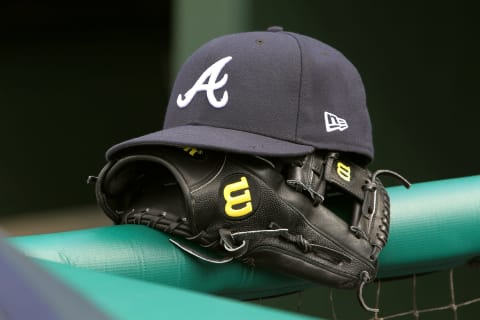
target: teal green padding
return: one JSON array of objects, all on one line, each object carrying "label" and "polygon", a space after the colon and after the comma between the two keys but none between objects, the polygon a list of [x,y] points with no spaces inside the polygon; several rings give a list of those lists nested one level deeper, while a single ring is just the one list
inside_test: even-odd
[{"label": "teal green padding", "polygon": [[47,261],[39,261],[40,265],[52,273],[114,319],[140,319],[144,320],[155,319],[207,319],[211,320],[256,319],[274,319],[279,320],[312,319],[304,316],[231,300],[190,291],[119,276],[82,269]]},{"label": "teal green padding", "polygon": [[121,225],[115,226],[57,233],[10,238],[9,242],[31,257],[119,275],[203,292],[210,292],[243,299],[271,296],[297,291],[306,287],[307,283],[296,279],[287,278],[276,274],[245,266],[237,262],[221,265],[211,264],[197,259],[181,251],[168,240],[169,236],[150,228],[139,225]]},{"label": "teal green padding", "polygon": [[391,200],[391,230],[389,242],[380,257],[379,277],[393,277],[411,274],[442,270],[464,264],[474,258],[480,256],[480,176],[466,177],[414,184],[408,191],[402,187],[393,187],[388,189]]},{"label": "teal green padding", "polygon": [[[306,282],[255,269],[236,263],[224,265],[214,265],[200,261],[178,249],[168,241],[168,236],[147,227],[134,225],[123,225],[60,233],[10,238],[10,242],[29,256],[84,268],[108,272],[114,274],[206,292],[218,293],[240,298],[262,297],[281,294],[298,290],[311,285]],[[428,182],[415,184],[408,190],[402,187],[393,187],[388,189],[391,199],[391,233],[389,243],[380,256],[379,277],[393,277],[416,273],[441,270],[463,264],[470,259],[480,255],[480,176],[469,177]]]}]

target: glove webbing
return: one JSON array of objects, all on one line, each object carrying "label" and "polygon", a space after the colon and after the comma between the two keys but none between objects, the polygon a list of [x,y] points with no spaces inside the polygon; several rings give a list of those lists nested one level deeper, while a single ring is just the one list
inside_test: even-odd
[{"label": "glove webbing", "polygon": [[[388,195],[384,188],[378,188],[382,184],[378,178],[381,175],[389,175],[397,179],[405,186],[409,188],[410,184],[406,179],[394,171],[388,170],[378,170],[372,173],[366,169],[353,163],[343,159],[338,153],[332,152],[322,156],[320,153],[313,153],[300,160],[293,162],[285,182],[297,191],[303,193],[309,197],[314,206],[323,203],[328,183],[339,187],[348,193],[354,196],[354,200],[352,216],[350,224],[350,229],[357,238],[362,238],[366,240],[371,240],[368,235],[372,230],[374,218],[371,216],[379,213],[376,212],[377,198],[377,191],[382,189],[384,201],[383,205],[387,209],[383,211],[382,224],[376,240],[370,242],[373,247],[370,257],[375,259],[387,242],[388,228],[387,230],[389,208]],[[359,225],[362,216],[366,218],[369,222],[367,230],[363,230]],[[348,178],[338,172],[342,169],[348,168]]]}]

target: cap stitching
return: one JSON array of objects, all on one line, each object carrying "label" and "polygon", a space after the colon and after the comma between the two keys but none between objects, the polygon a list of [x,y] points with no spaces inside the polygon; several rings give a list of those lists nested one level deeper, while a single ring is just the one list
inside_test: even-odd
[{"label": "cap stitching", "polygon": [[300,58],[300,66],[299,85],[299,89],[297,101],[297,111],[295,127],[295,136],[294,141],[297,142],[298,130],[299,119],[300,113],[300,104],[302,93],[302,89],[303,69],[303,55],[301,46],[299,40],[292,33],[286,32],[284,33],[286,34],[293,38],[297,44],[299,50]]}]

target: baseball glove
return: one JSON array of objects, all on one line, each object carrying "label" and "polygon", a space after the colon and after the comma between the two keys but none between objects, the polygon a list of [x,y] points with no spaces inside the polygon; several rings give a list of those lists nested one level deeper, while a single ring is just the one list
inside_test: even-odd
[{"label": "baseball glove", "polygon": [[[187,252],[201,259],[214,263],[224,263],[235,259],[248,264],[268,268],[290,275],[339,288],[357,288],[361,304],[370,311],[362,299],[362,287],[376,278],[378,256],[388,239],[390,215],[389,197],[378,177],[383,174],[389,174],[399,178],[406,186],[410,184],[403,178],[390,170],[380,170],[373,173],[349,160],[347,156],[332,152],[317,152],[300,158],[284,159],[266,159],[260,157],[199,150],[192,148],[156,147],[123,149],[103,168],[96,180],[96,198],[106,214],[117,224],[142,224],[183,238],[189,241],[170,240]],[[191,241],[212,250],[200,250],[189,242]],[[351,215],[345,215],[345,206],[350,206]]]}]

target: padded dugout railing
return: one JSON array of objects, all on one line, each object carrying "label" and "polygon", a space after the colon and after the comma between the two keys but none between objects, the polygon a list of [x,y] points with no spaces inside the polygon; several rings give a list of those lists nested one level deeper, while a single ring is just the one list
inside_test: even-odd
[{"label": "padded dugout railing", "polygon": [[[146,290],[154,290],[153,284],[161,284],[195,291],[213,293],[241,299],[247,299],[278,295],[312,287],[310,283],[255,269],[236,263],[224,265],[213,265],[198,260],[179,250],[169,242],[169,236],[144,226],[132,225],[122,225],[67,232],[15,237],[9,239],[10,243],[30,257],[36,258],[49,270],[77,286],[90,287],[87,283],[80,284],[70,279],[62,264],[80,268],[94,270],[125,278],[143,280]],[[389,242],[380,257],[379,279],[447,269],[464,264],[480,255],[480,176],[467,177],[414,184],[409,190],[399,187],[388,188],[391,199],[391,230]],[[101,286],[103,280],[99,276],[92,286]],[[167,290],[163,285],[156,290]]]}]

